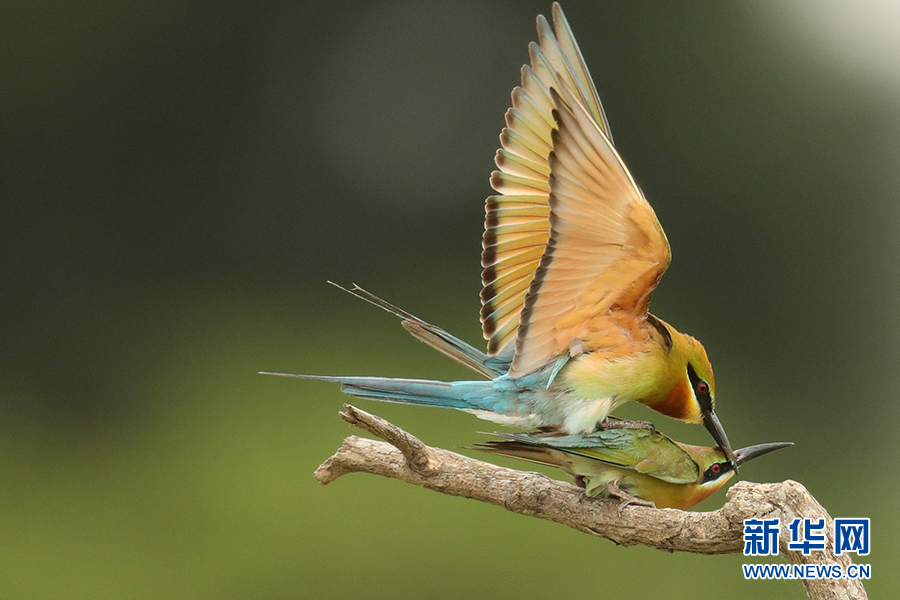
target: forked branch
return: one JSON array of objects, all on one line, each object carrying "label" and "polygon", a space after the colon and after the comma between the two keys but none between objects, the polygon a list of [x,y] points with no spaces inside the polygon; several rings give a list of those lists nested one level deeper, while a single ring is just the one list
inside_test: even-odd
[{"label": "forked branch", "polygon": [[[385,420],[347,404],[340,416],[346,421],[384,440],[380,441],[351,436],[345,439],[340,449],[316,470],[315,477],[321,484],[327,484],[348,473],[361,472],[390,477],[446,494],[474,499],[503,507],[513,512],[556,522],[624,546],[643,545],[663,550],[707,554],[737,553],[743,551],[743,521],[747,519],[780,517],[783,525],[798,517],[827,520],[828,548],[833,548],[833,523],[827,512],[802,485],[794,481],[764,484],[739,482],[728,490],[726,504],[714,512],[697,512],[630,506],[621,511],[619,501],[588,498],[581,488],[537,473],[512,470],[425,445],[417,438]],[[867,597],[862,581],[853,579],[804,579],[805,590],[811,600],[861,600]],[[787,527],[782,527],[781,552],[791,564],[840,564],[845,571],[851,561],[848,555],[834,556],[829,552],[813,552],[807,556],[788,548]]]}]

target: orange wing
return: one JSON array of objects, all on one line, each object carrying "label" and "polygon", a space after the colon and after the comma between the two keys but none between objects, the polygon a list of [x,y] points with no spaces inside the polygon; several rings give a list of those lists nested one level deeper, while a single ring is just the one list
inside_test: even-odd
[{"label": "orange wing", "polygon": [[[558,124],[552,135],[553,150],[549,156],[550,174],[549,178],[550,238],[525,300],[510,375],[517,376],[527,374],[569,351],[574,341],[581,340],[585,350],[592,350],[600,339],[610,339],[604,330],[622,325],[621,315],[633,315],[634,322],[645,315],[650,297],[671,259],[669,246],[658,220],[599,124],[565,85],[552,91],[551,95],[557,108],[553,114]],[[610,310],[617,310],[618,319],[609,319]]]},{"label": "orange wing", "polygon": [[522,67],[522,85],[512,90],[513,105],[506,114],[506,126],[501,135],[501,148],[494,159],[499,169],[492,174],[491,185],[500,194],[487,198],[482,260],[483,281],[481,318],[489,354],[495,355],[516,338],[526,297],[550,237],[549,179],[550,175],[549,157],[552,147],[551,133],[556,126],[552,111],[557,107],[549,90],[566,87],[588,111],[592,119],[610,136],[606,118],[589,73],[561,8],[553,4],[554,34],[543,15],[536,20],[540,44],[529,44],[531,64]]}]

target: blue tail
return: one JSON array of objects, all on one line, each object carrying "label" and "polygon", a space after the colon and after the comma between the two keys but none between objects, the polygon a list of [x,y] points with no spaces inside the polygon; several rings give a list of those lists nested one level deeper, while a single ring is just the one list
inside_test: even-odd
[{"label": "blue tail", "polygon": [[469,344],[441,329],[424,321],[354,284],[350,290],[332,282],[328,282],[340,289],[389,312],[401,319],[401,324],[412,336],[467,367],[490,379],[506,373],[509,369],[512,358],[511,354],[491,357]]},{"label": "blue tail", "polygon": [[341,383],[343,392],[366,399],[422,406],[428,406],[466,410],[482,410],[495,411],[498,407],[497,398],[492,381],[474,381],[444,382],[425,380],[386,378],[380,377],[341,377],[301,375],[278,373],[261,373],[265,374]]}]

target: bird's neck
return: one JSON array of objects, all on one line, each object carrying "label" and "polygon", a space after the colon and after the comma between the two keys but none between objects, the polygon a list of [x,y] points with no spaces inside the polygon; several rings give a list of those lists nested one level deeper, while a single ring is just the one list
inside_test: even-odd
[{"label": "bird's neck", "polygon": [[698,405],[693,396],[688,378],[684,376],[674,380],[668,390],[654,401],[647,402],[648,406],[665,415],[687,422],[699,422],[701,418]]}]

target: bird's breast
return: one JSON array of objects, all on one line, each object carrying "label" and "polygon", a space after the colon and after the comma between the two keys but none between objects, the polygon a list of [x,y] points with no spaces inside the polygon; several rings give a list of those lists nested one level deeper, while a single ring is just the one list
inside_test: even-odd
[{"label": "bird's breast", "polygon": [[657,356],[645,346],[641,349],[634,349],[630,352],[608,351],[593,351],[572,358],[560,374],[561,385],[584,398],[594,398],[615,397],[621,402],[663,396],[660,387],[664,370]]}]

